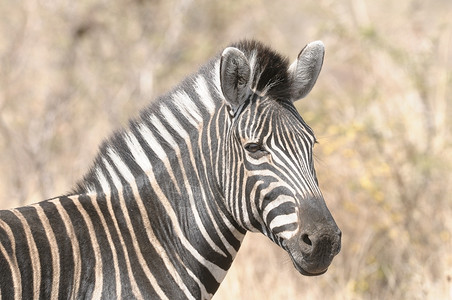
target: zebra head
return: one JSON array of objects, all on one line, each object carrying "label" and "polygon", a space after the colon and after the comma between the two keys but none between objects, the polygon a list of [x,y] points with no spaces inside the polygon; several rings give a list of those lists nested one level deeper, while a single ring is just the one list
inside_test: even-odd
[{"label": "zebra head", "polygon": [[336,254],[340,251],[341,233],[327,207],[318,185],[313,160],[313,149],[315,138],[312,130],[304,121],[293,105],[293,101],[304,97],[309,93],[316,81],[322,66],[324,54],[323,42],[314,42],[307,45],[300,53],[296,61],[290,67],[287,60],[260,44],[250,45],[246,42],[224,49],[220,63],[220,78],[221,88],[228,110],[228,121],[227,138],[225,142],[223,181],[226,206],[240,226],[250,231],[260,231],[288,252],[297,270],[304,275],[319,275],[325,272]]}]

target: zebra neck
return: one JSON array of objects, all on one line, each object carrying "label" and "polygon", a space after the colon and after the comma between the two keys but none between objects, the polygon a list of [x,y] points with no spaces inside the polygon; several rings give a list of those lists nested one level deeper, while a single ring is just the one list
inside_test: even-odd
[{"label": "zebra neck", "polygon": [[245,233],[227,211],[220,186],[222,173],[222,139],[226,130],[226,113],[215,78],[209,78],[209,72],[204,71],[188,79],[171,93],[159,99],[143,112],[137,120],[131,122],[128,129],[117,133],[102,146],[92,169],[76,191],[81,196],[73,196],[95,198],[100,207],[104,206],[111,218],[116,218],[120,231],[134,232],[134,239],[141,241],[150,241],[148,252],[163,253],[168,255],[165,266],[175,279],[179,270],[188,269],[194,278],[202,278],[197,283],[203,294],[213,294],[229,268],[239,248]]}]

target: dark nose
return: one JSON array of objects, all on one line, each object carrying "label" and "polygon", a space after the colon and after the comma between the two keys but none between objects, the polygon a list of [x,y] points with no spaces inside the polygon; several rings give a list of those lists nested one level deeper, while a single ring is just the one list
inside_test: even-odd
[{"label": "dark nose", "polygon": [[300,239],[301,246],[303,254],[307,256],[314,254],[312,253],[320,252],[320,254],[326,250],[329,250],[333,255],[337,255],[340,251],[341,243],[341,238],[342,232],[338,229],[334,232],[326,232],[328,233],[323,232],[311,234],[305,233],[301,234]]},{"label": "dark nose", "polygon": [[335,255],[336,255],[340,252],[341,244],[341,232],[337,227],[333,230],[326,230],[310,233],[305,232],[300,235],[300,249],[306,262],[309,267],[310,272],[317,273],[323,272],[327,269]]}]

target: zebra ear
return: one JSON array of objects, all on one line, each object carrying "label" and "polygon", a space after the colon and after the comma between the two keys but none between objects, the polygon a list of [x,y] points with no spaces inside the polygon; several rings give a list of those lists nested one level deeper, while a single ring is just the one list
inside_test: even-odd
[{"label": "zebra ear", "polygon": [[297,59],[289,68],[289,73],[292,78],[293,89],[292,90],[292,100],[295,101],[305,97],[312,89],[317,79],[322,68],[325,50],[323,42],[319,41],[315,41],[310,43],[303,48],[299,54]]},{"label": "zebra ear", "polygon": [[245,101],[250,90],[250,76],[251,72],[249,63],[243,52],[236,48],[232,47],[228,47],[222,53],[220,65],[220,79],[222,92],[228,104],[234,113],[241,104]]}]

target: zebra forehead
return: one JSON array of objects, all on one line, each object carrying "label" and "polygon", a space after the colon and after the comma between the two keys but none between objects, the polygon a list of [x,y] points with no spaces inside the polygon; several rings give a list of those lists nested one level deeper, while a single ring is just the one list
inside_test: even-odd
[{"label": "zebra forehead", "polygon": [[260,102],[253,106],[251,105],[249,110],[242,113],[243,118],[240,123],[244,128],[245,130],[256,129],[261,130],[263,126],[270,130],[278,130],[280,134],[291,133],[307,135],[311,139],[315,141],[314,133],[311,127],[306,123],[292,103],[291,101],[275,101],[268,97],[264,97],[256,100]]},{"label": "zebra forehead", "polygon": [[245,40],[232,45],[231,46],[237,48],[243,52],[250,62],[252,81],[251,87],[255,90],[261,92],[275,100],[289,100],[291,97],[291,80],[288,72],[289,64],[288,58],[281,55],[262,43],[254,40]]}]

